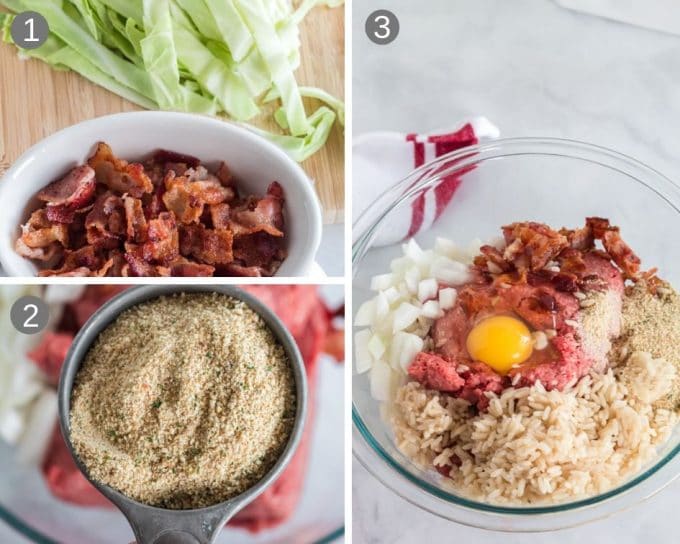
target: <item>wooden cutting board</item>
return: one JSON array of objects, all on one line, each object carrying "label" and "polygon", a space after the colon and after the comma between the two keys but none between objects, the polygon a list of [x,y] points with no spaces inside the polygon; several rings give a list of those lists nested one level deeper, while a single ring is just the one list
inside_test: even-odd
[{"label": "wooden cutting board", "polygon": [[[0,175],[30,146],[56,131],[87,119],[114,113],[139,110],[139,107],[92,83],[73,72],[60,72],[37,60],[19,60],[16,46],[0,43]],[[344,9],[315,8],[302,24],[302,64],[296,75],[300,85],[317,86],[344,99]],[[301,165],[313,180],[323,207],[325,223],[343,222],[344,202],[344,131],[337,121],[325,147]],[[261,115],[253,123],[264,128],[271,128],[275,126],[267,115]],[[310,100],[306,105],[310,114],[319,104]]]}]

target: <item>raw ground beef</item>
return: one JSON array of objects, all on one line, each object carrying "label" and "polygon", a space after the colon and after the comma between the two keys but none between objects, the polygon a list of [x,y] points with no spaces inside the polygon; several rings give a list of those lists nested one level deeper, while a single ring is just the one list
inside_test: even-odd
[{"label": "raw ground beef", "polygon": [[[244,286],[245,290],[253,294],[275,311],[295,338],[305,363],[309,388],[309,406],[308,417],[301,443],[287,468],[278,479],[255,500],[232,519],[229,524],[256,532],[282,523],[292,514],[300,498],[309,451],[315,400],[318,356],[325,351],[341,362],[343,358],[343,331],[333,329],[332,321],[336,314],[328,310],[320,299],[315,286],[283,286]],[[100,305],[125,288],[109,286],[89,286],[79,300],[67,306],[57,332],[48,334],[30,356],[48,375],[56,383],[64,357],[76,332]],[[109,501],[94,488],[80,472],[71,458],[57,425],[43,465],[43,472],[50,491],[57,497],[65,501],[84,506],[110,506]]]},{"label": "raw ground beef", "polygon": [[[435,352],[420,352],[408,369],[409,376],[428,388],[448,393],[466,400],[484,411],[490,402],[485,392],[499,393],[514,384],[519,387],[530,386],[540,380],[546,389],[562,390],[568,383],[585,375],[596,362],[577,338],[573,323],[578,320],[581,312],[578,299],[571,293],[561,292],[548,282],[532,285],[525,283],[507,284],[503,289],[491,284],[473,282],[460,288],[455,305],[434,322],[431,332]],[[536,330],[554,329],[556,335],[542,351],[534,350],[529,360],[503,376],[484,363],[471,360],[466,347],[466,339],[474,323],[485,315],[516,315]],[[623,291],[623,276],[606,258],[590,253],[584,257],[584,275],[598,278],[601,291],[612,291],[620,298]]]}]

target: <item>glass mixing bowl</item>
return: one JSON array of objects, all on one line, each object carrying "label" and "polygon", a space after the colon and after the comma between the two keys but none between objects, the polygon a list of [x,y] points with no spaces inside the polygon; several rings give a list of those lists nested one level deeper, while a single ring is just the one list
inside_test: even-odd
[{"label": "glass mixing bowl", "polygon": [[[586,216],[606,217],[621,228],[623,237],[642,259],[643,270],[657,266],[661,277],[680,287],[680,245],[672,238],[680,229],[680,189],[660,173],[622,154],[589,144],[559,139],[520,138],[495,141],[459,150],[421,167],[380,197],[354,224],[353,267],[353,304],[354,312],[373,294],[369,289],[371,276],[389,271],[389,262],[401,254],[400,242],[379,247],[381,233],[398,230],[411,215],[412,204],[422,194],[432,190],[447,176],[459,176],[461,183],[451,201],[431,227],[416,234],[415,239],[425,249],[432,247],[437,236],[443,236],[465,246],[474,239],[486,240],[500,236],[500,226],[516,221],[533,220],[556,226],[581,227]],[[503,531],[545,531],[576,525],[607,516],[637,503],[652,495],[680,475],[680,424],[662,448],[655,461],[618,487],[604,494],[573,502],[541,507],[502,507],[466,499],[440,486],[441,477],[435,470],[421,470],[396,448],[390,428],[381,418],[379,403],[371,397],[367,374],[358,375],[353,371],[353,449],[355,457],[378,479],[409,502],[442,517],[470,526]]]}]

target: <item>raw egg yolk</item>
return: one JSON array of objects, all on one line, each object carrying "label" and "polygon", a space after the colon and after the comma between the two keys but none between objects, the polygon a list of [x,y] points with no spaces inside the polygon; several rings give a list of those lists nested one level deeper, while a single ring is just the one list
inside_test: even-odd
[{"label": "raw egg yolk", "polygon": [[486,318],[476,324],[468,334],[466,344],[467,350],[472,359],[486,364],[499,373],[505,375],[514,365],[526,361],[531,355],[533,347],[532,336],[527,326],[520,320],[510,316],[500,315]]}]

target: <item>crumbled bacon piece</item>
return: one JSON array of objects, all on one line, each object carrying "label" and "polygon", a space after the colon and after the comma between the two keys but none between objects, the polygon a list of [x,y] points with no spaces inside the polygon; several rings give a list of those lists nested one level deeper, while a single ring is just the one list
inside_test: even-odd
[{"label": "crumbled bacon piece", "polygon": [[123,200],[111,192],[107,191],[98,197],[92,209],[86,217],[85,222],[86,235],[88,243],[98,249],[114,249],[119,247],[121,241],[124,237],[127,229],[125,216],[125,212]]},{"label": "crumbled bacon piece", "polygon": [[526,269],[534,271],[544,267],[568,246],[567,238],[544,224],[533,222],[517,223],[502,227],[507,244],[504,254],[505,260],[513,262],[518,270]]},{"label": "crumbled bacon piece", "polygon": [[500,273],[509,272],[512,268],[512,264],[505,260],[503,254],[495,247],[488,245],[484,245],[480,247],[481,255],[477,256],[474,261],[475,265],[481,268],[485,268],[490,269],[489,265],[492,264],[491,269],[495,266],[498,270],[495,272]]},{"label": "crumbled bacon piece", "polygon": [[233,260],[233,253],[232,249],[233,241],[233,235],[231,231],[227,230],[221,230],[207,229],[202,225],[190,225],[183,227],[180,231],[181,235],[180,239],[181,251],[182,254],[192,256],[201,261],[210,265],[221,264],[230,264]]},{"label": "crumbled bacon piece", "polygon": [[79,166],[41,191],[37,196],[44,203],[22,227],[22,234],[15,244],[16,251],[24,257],[43,262],[41,275],[148,276],[274,275],[287,254],[284,238],[283,189],[277,182],[272,183],[264,196],[240,195],[228,166],[222,162],[215,171],[209,171],[194,157],[163,150],[157,152],[145,163],[130,163],[115,156],[107,144],[100,142],[85,165]]},{"label": "crumbled bacon piece", "polygon": [[212,205],[209,208],[212,226],[216,229],[221,230],[225,230],[230,228],[231,206],[226,203],[220,203],[222,204]]},{"label": "crumbled bacon piece", "polygon": [[230,263],[216,268],[216,275],[221,276],[253,277],[259,277],[263,276],[261,268],[256,266],[248,267],[240,265],[234,263]]},{"label": "crumbled bacon piece", "polygon": [[71,170],[67,175],[60,179],[51,183],[38,193],[37,198],[42,201],[46,202],[51,206],[67,206],[73,209],[85,207],[94,197],[96,185],[94,169],[86,165],[82,165]]},{"label": "crumbled bacon piece", "polygon": [[89,159],[88,163],[94,170],[97,182],[101,183],[112,190],[121,193],[126,193],[136,198],[141,198],[143,194],[152,192],[154,187],[151,180],[145,172],[142,164],[132,163],[115,158],[110,147],[106,143],[100,142],[93,156]]},{"label": "crumbled bacon piece", "polygon": [[233,256],[235,260],[242,263],[246,266],[256,266],[264,270],[267,268],[268,263],[280,263],[283,259],[285,255],[285,251],[282,238],[273,237],[264,232],[257,232],[253,234],[235,237],[233,245]]},{"label": "crumbled bacon piece", "polygon": [[626,278],[631,279],[638,279],[640,274],[640,259],[624,241],[621,237],[619,228],[611,225],[607,219],[594,217],[586,218],[587,223],[593,231],[593,236],[597,239],[601,240],[608,255],[624,273]]},{"label": "crumbled bacon piece", "polygon": [[169,265],[171,276],[180,277],[210,277],[214,275],[215,269],[212,265],[200,264],[191,261],[183,257],[180,257],[174,261]]},{"label": "crumbled bacon piece", "polygon": [[62,265],[59,269],[49,270],[44,270],[40,272],[40,276],[70,276],[85,277],[93,275],[94,272],[100,269],[103,263],[101,258],[96,252],[93,246],[85,246],[75,251],[66,250],[64,260]]},{"label": "crumbled bacon piece", "polygon": [[188,187],[188,181],[182,177],[176,178],[173,172],[169,172],[165,180],[166,191],[162,196],[162,200],[167,210],[173,212],[179,222],[185,224],[198,223],[203,211],[205,203],[191,193]]},{"label": "crumbled bacon piece", "polygon": [[231,187],[233,183],[233,178],[231,172],[226,163],[222,161],[219,166],[216,172],[217,179],[219,179],[223,186],[227,187]]},{"label": "crumbled bacon piece", "polygon": [[586,224],[584,228],[579,228],[571,230],[564,228],[560,230],[561,234],[567,237],[570,248],[582,251],[592,249],[594,246],[594,237],[590,225]]},{"label": "crumbled bacon piece", "polygon": [[146,242],[148,225],[144,214],[141,200],[126,195],[123,199],[127,226],[126,230],[127,240],[138,243]]},{"label": "crumbled bacon piece", "polygon": [[189,155],[177,153],[177,152],[162,149],[156,151],[153,156],[153,161],[160,164],[171,163],[182,163],[189,167],[194,168],[200,165],[200,160],[197,158]]},{"label": "crumbled bacon piece", "polygon": [[22,235],[20,239],[23,244],[30,248],[45,248],[49,246],[54,242],[58,242],[66,248],[69,244],[69,236],[68,229],[65,225],[52,222],[47,216],[46,210],[40,209],[32,213],[28,221],[22,228]]},{"label": "crumbled bacon piece", "polygon": [[173,214],[169,212],[162,212],[157,219],[149,220],[147,236],[149,240],[142,245],[142,254],[145,260],[149,262],[155,262],[161,264],[167,264],[175,260],[179,255],[179,235],[175,218]]},{"label": "crumbled bacon piece", "polygon": [[243,205],[233,209],[231,215],[232,219],[230,224],[235,236],[250,234],[257,232],[263,231],[273,236],[283,236],[283,205],[282,190],[280,184],[274,182],[269,186],[266,198],[258,199],[252,197]]}]

